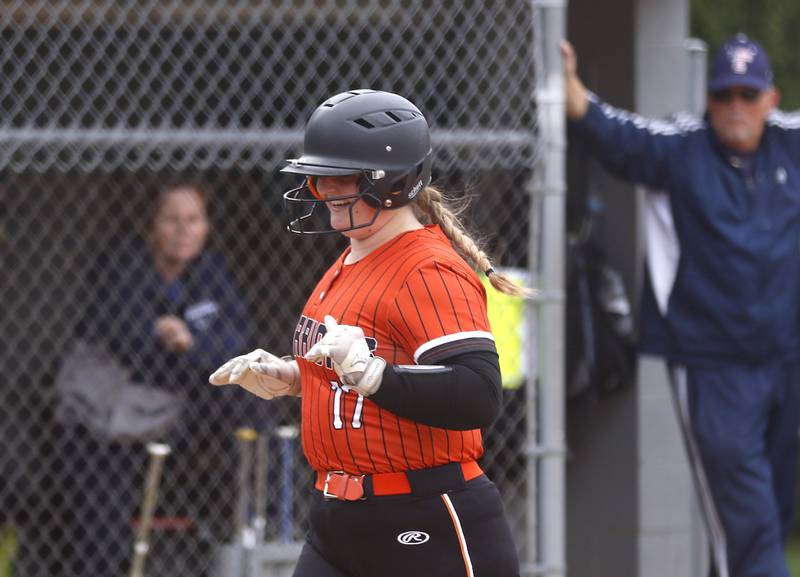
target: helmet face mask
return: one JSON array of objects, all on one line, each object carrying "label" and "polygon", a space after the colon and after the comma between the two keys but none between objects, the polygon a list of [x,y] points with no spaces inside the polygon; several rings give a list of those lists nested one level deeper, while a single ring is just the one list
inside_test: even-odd
[{"label": "helmet face mask", "polygon": [[[316,184],[317,176],[308,176],[302,185],[283,193],[284,205],[288,218],[287,229],[291,232],[298,234],[325,234],[335,232],[345,232],[365,228],[374,224],[381,212],[380,200],[372,194],[368,188],[364,188],[362,184],[367,177],[365,176],[360,179],[358,190],[355,194],[325,198],[317,191]],[[350,224],[347,228],[334,229],[330,225],[328,211],[322,209],[329,202],[338,202],[352,200],[348,208]],[[353,212],[358,200],[362,200],[368,205],[376,208],[372,217],[366,222],[356,224]]]},{"label": "helmet face mask", "polygon": [[[411,203],[416,195],[430,182],[432,156],[428,126],[423,114],[410,102],[397,94],[368,90],[354,90],[331,97],[316,109],[306,125],[303,156],[290,160],[282,171],[306,176],[304,184],[285,193],[284,202],[288,218],[288,230],[300,234],[315,234],[353,230],[370,226],[384,209],[393,210]],[[343,198],[322,199],[315,189],[316,176],[361,175],[355,200],[362,200],[376,211],[370,222],[356,225],[353,221],[353,202],[350,206],[350,228],[333,229],[321,220],[325,215],[319,206],[332,200],[347,200]]]}]

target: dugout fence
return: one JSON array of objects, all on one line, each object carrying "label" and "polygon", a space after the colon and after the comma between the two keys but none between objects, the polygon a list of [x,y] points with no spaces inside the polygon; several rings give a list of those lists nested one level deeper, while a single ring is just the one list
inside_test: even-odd
[{"label": "dugout fence", "polygon": [[[277,173],[284,160],[298,154],[305,119],[330,94],[364,86],[405,94],[423,110],[433,130],[434,178],[455,194],[473,197],[467,218],[482,235],[499,265],[525,271],[535,284],[552,275],[537,308],[529,308],[527,329],[516,318],[503,321],[503,330],[532,330],[534,315],[545,310],[545,324],[558,334],[560,299],[557,268],[544,270],[542,238],[558,245],[558,173],[547,185],[542,161],[558,162],[559,142],[542,137],[542,129],[559,132],[563,127],[541,118],[558,118],[558,79],[536,85],[553,56],[536,52],[543,26],[562,26],[539,16],[564,7],[519,0],[412,2],[401,0],[320,0],[308,1],[188,0],[121,2],[80,0],[0,2],[0,176],[0,252],[3,256],[0,295],[0,523],[13,529],[18,545],[15,576],[64,575],[62,555],[75,537],[65,532],[65,519],[88,532],[104,530],[102,517],[74,518],[75,502],[91,511],[91,501],[119,503],[118,516],[128,516],[141,500],[144,461],[133,459],[128,466],[141,468],[142,484],[81,454],[92,449],[76,441],[57,420],[55,378],[89,309],[104,317],[114,331],[115,313],[96,300],[92,279],[103,254],[124,260],[122,241],[143,236],[153,196],[170,181],[201,181],[211,193],[209,247],[224,257],[254,327],[251,344],[282,354],[290,352],[290,336],[306,294],[343,246],[341,239],[300,238],[284,231],[281,196],[295,181]],[[297,425],[298,405],[283,399],[266,407],[226,401],[189,416],[195,427],[165,461],[160,502],[174,504],[154,530],[148,566],[151,575],[213,575],[218,548],[239,540],[236,524],[237,424],[252,422],[266,441],[266,543],[295,543],[303,537],[311,477],[297,442],[273,432]],[[485,466],[502,491],[527,574],[562,571],[563,560],[542,566],[539,505],[560,481],[541,484],[547,458],[564,468],[557,427],[552,443],[539,429],[540,401],[536,342],[528,339],[523,379],[508,383],[503,414],[486,436]],[[122,532],[113,547],[126,552],[134,545]],[[549,513],[564,516],[562,494]],[[557,369],[546,385],[561,387]],[[547,411],[563,411],[558,396]],[[190,392],[206,383],[182,383]],[[560,363],[557,343],[550,362]],[[537,94],[551,99],[537,108]],[[98,560],[110,551],[94,550]]]}]

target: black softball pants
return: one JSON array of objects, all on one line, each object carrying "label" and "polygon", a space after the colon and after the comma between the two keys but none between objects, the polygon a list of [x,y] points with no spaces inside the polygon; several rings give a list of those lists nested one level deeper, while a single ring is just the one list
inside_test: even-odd
[{"label": "black softball pants", "polygon": [[297,577],[519,577],[519,567],[516,548],[504,514],[501,498],[495,486],[484,474],[455,489],[427,494],[371,497],[358,501],[342,501],[324,497],[320,491],[314,491],[310,516],[310,530],[294,573]]}]

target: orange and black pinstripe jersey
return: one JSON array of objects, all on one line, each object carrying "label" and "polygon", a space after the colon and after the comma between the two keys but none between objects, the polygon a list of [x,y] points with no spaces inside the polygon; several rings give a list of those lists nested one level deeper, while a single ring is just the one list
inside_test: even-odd
[{"label": "orange and black pinstripe jersey", "polygon": [[342,324],[362,327],[373,353],[396,365],[432,364],[457,354],[473,351],[496,351],[487,316],[485,290],[474,272],[455,251],[439,227],[433,225],[402,234],[355,263],[344,265],[347,249],[321,279],[307,302],[294,334],[292,351],[299,363],[302,381],[302,438],[305,455],[313,468],[322,471],[341,470],[354,474],[411,470],[476,459],[483,453],[480,430],[456,431],[427,426],[398,416],[339,384],[333,366],[308,362],[302,357],[325,333],[324,316],[329,314]]}]

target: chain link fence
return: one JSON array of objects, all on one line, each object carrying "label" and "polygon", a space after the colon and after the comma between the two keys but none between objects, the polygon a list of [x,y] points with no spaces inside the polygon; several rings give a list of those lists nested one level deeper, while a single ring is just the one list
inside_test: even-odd
[{"label": "chain link fence", "polygon": [[[298,155],[304,121],[325,97],[349,89],[366,87],[402,93],[418,105],[431,125],[435,151],[434,178],[455,194],[474,197],[468,217],[501,266],[525,269],[528,265],[531,168],[537,157],[531,2],[519,0],[413,2],[405,0],[23,1],[0,1],[0,176],[0,255],[0,445],[0,533],[18,545],[13,563],[17,577],[125,574],[143,493],[147,454],[143,440],[100,440],[86,423],[64,417],[56,384],[78,341],[100,343],[115,354],[138,383],[167,391],[181,402],[180,418],[164,426],[159,438],[173,446],[165,464],[148,563],[148,575],[214,576],[220,547],[238,540],[240,441],[236,428],[250,425],[264,438],[264,487],[265,541],[302,541],[312,476],[292,435],[277,436],[299,423],[297,400],[259,401],[242,391],[212,388],[205,381],[216,361],[259,347],[281,354],[290,353],[290,335],[305,299],[319,276],[344,246],[342,239],[298,237],[285,232],[280,195],[295,182],[277,172],[284,159]],[[154,274],[146,242],[158,193],[174,183],[201,185],[208,191],[210,227],[203,255],[207,266],[181,288]],[[524,378],[509,378],[504,414],[486,436],[485,467],[502,490],[522,550],[525,524]],[[165,313],[181,318],[194,332],[194,351],[170,353],[147,322]],[[519,308],[502,306],[494,331],[521,331]],[[206,330],[227,303],[240,313],[234,325]]]}]

